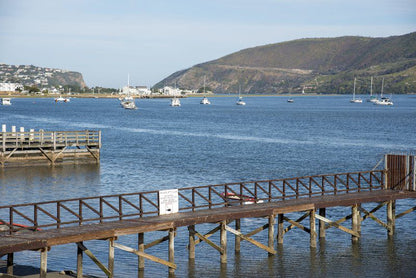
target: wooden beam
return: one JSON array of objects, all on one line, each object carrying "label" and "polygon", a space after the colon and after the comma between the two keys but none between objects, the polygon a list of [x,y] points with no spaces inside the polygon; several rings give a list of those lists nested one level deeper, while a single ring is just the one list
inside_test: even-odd
[{"label": "wooden beam", "polygon": [[[268,245],[269,249],[273,249],[274,251],[274,229],[275,219],[275,215],[270,215],[268,219]],[[274,255],[274,254],[269,252],[268,255],[270,256]]]},{"label": "wooden beam", "polygon": [[316,225],[316,221],[315,217],[316,213],[314,208],[313,210],[311,210],[309,215],[310,217],[310,247],[312,248],[316,248],[317,244],[317,240]]},{"label": "wooden beam", "polygon": [[[86,248],[82,242],[78,242],[77,244],[80,249],[98,266],[107,276],[107,277],[111,277],[111,273],[110,272],[107,268],[107,267],[102,264],[94,255],[87,247]],[[116,244],[115,242],[114,245]]]},{"label": "wooden beam", "polygon": [[278,244],[283,244],[283,237],[285,232],[284,229],[284,214],[278,214],[278,229],[277,236]]},{"label": "wooden beam", "polygon": [[[363,208],[361,206],[360,211],[362,212],[379,224],[387,229],[388,229],[388,225],[383,222],[377,218],[377,217],[372,214],[374,213],[369,212]],[[364,219],[367,217],[363,218],[365,217],[362,218]]]},{"label": "wooden beam", "polygon": [[416,210],[416,206],[414,207],[413,207],[395,216],[396,219],[401,217]]},{"label": "wooden beam", "polygon": [[[235,253],[240,253],[240,249],[241,245],[240,246],[241,241],[241,238],[237,236],[235,236]],[[239,232],[241,232],[241,221],[240,219],[236,219],[235,222],[235,229]]]},{"label": "wooden beam", "polygon": [[201,241],[204,241],[205,242],[215,249],[221,253],[223,253],[223,252],[222,248],[217,245],[210,240],[209,241],[208,237],[201,234],[194,230],[194,235],[198,237],[201,243]]},{"label": "wooden beam", "polygon": [[316,218],[323,221],[327,223],[331,223],[331,225],[343,231],[355,236],[359,237],[360,235],[352,230],[342,226],[326,218],[321,216],[318,214],[316,214],[315,217]]},{"label": "wooden beam", "polygon": [[222,252],[221,251],[220,259],[221,263],[226,263],[227,261],[227,235],[226,231],[227,225],[226,220],[222,220],[224,221],[221,221],[220,240],[220,244]]},{"label": "wooden beam", "polygon": [[[214,234],[221,229],[221,225],[218,225],[218,226],[211,230],[203,236],[205,237],[203,238],[207,238],[206,239],[213,235]],[[200,237],[199,239],[195,240],[195,245],[199,244],[202,240]]]},{"label": "wooden beam", "polygon": [[77,244],[77,278],[83,278],[83,252],[81,248]]},{"label": "wooden beam", "polygon": [[188,256],[191,260],[195,259],[195,225],[191,225],[189,226],[188,227],[189,235]]},{"label": "wooden beam", "polygon": [[392,200],[387,203],[387,219],[388,233],[388,237],[391,238],[393,237],[395,228],[395,202],[396,201]]},{"label": "wooden beam", "polygon": [[45,248],[41,250],[41,254],[40,271],[40,278],[46,278],[47,274],[47,252],[48,252],[47,248]]},{"label": "wooden beam", "polygon": [[[325,222],[321,220],[319,220],[319,237],[320,239],[324,239],[326,235]],[[326,208],[319,208],[319,210],[318,212],[320,216],[326,217]]]},{"label": "wooden beam", "polygon": [[[377,211],[385,205],[388,203],[386,202],[381,202],[381,203],[371,210],[370,213],[373,213]],[[365,215],[362,219],[362,221],[369,217],[369,215]]]},{"label": "wooden beam", "polygon": [[253,244],[254,245],[272,254],[276,254],[276,251],[272,248],[274,247],[270,248],[269,246],[265,246],[265,245],[253,239],[242,234],[242,233],[235,230],[228,226],[225,226],[225,229],[230,232]]},{"label": "wooden beam", "polygon": [[[144,253],[145,248],[144,239],[144,233],[139,233],[138,236],[138,251]],[[145,262],[144,257],[140,256],[138,256],[138,267],[139,271],[144,269],[145,265]]]},{"label": "wooden beam", "polygon": [[109,240],[109,244],[108,261],[108,268],[110,275],[111,278],[114,276],[114,238],[110,238]]},{"label": "wooden beam", "polygon": [[287,227],[284,231],[284,233],[286,233],[292,229],[292,228],[297,227],[309,233],[310,233],[310,229],[300,224],[300,222],[304,220],[304,219],[310,215],[310,211],[307,211],[307,212],[295,221],[292,220],[286,217],[282,218],[286,221],[290,223],[291,223],[291,225]]},{"label": "wooden beam", "polygon": [[144,245],[144,249],[147,249],[154,246],[166,241],[169,240],[169,235],[167,236],[165,236],[159,239],[155,240],[154,241]]},{"label": "wooden beam", "polygon": [[[352,206],[352,229],[355,233],[360,234],[360,221],[361,217],[360,216],[360,212],[358,208],[360,206],[357,204]],[[358,242],[359,238],[358,236],[352,235],[352,242],[354,243]]]},{"label": "wooden beam", "polygon": [[8,253],[7,256],[7,274],[11,276],[13,276],[13,275],[14,253]]},{"label": "wooden beam", "polygon": [[[334,223],[340,224],[352,218],[352,214],[350,214],[338,220],[333,222]],[[333,227],[333,224],[330,223],[325,225],[325,229],[327,229]],[[321,216],[325,217],[324,215]]]},{"label": "wooden beam", "polygon": [[177,266],[168,261],[161,259],[157,257],[140,251],[127,246],[122,245],[118,243],[114,243],[114,247],[119,248],[117,249],[123,250],[127,252],[132,253],[150,260],[155,262],[158,263],[168,266],[168,267],[176,269]]},{"label": "wooden beam", "polygon": [[[169,249],[168,258],[169,262],[173,265],[175,265],[174,262],[174,243],[175,233],[175,229],[171,228],[173,229],[169,229]],[[174,273],[176,266],[175,268],[171,267],[169,267],[169,274],[173,274]]]}]

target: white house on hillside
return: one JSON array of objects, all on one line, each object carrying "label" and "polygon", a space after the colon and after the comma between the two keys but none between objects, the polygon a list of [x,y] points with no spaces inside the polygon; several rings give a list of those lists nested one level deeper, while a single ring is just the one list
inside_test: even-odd
[{"label": "white house on hillside", "polygon": [[24,88],[22,84],[16,83],[0,83],[0,91],[4,91],[13,92],[17,90],[15,89],[19,89],[23,90]]}]

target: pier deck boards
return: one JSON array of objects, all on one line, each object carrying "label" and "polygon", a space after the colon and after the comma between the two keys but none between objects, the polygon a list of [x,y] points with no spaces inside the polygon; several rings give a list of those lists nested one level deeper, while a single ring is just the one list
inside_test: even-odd
[{"label": "pier deck boards", "polygon": [[75,226],[56,229],[50,229],[33,232],[34,231],[26,231],[0,237],[0,254],[5,254],[28,250],[40,249],[62,244],[73,243],[97,239],[103,239],[112,238],[123,235],[143,233],[151,231],[166,230],[180,227],[205,223],[216,223],[226,220],[233,220],[248,217],[265,217],[272,215],[338,206],[350,206],[363,203],[391,201],[399,199],[412,198],[416,198],[416,192],[389,190],[379,190],[373,191],[360,192],[345,194],[320,196],[308,198],[303,198],[256,204],[237,206],[222,207],[210,209],[197,210],[193,212],[186,212],[157,216],[144,217],[136,220],[126,220],[106,222],[98,224],[85,224],[81,226]]}]

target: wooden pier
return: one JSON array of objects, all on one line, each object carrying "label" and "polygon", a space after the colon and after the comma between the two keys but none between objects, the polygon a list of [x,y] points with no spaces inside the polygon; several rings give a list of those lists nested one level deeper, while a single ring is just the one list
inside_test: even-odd
[{"label": "wooden pier", "polygon": [[0,141],[2,145],[0,151],[0,167],[15,166],[45,165],[50,165],[74,163],[99,163],[100,158],[101,138],[101,132],[88,130],[80,131],[36,131],[32,130],[28,132],[23,130],[8,132],[4,131],[0,133]]},{"label": "wooden pier", "polygon": [[[168,191],[153,191],[25,204],[4,206],[0,207],[0,221],[3,225],[3,233],[0,237],[0,255],[7,255],[7,274],[13,274],[13,253],[25,250],[41,251],[40,277],[46,277],[48,250],[54,246],[72,243],[77,250],[77,277],[82,277],[82,263],[84,254],[91,258],[108,277],[113,277],[114,269],[114,252],[115,248],[134,254],[138,257],[138,271],[144,271],[146,259],[168,266],[169,273],[173,273],[177,267],[174,258],[174,245],[175,235],[181,227],[186,227],[189,234],[188,254],[190,260],[194,259],[198,250],[197,245],[203,242],[218,251],[221,263],[227,263],[227,234],[235,235],[235,252],[240,252],[240,243],[244,240],[261,249],[271,256],[277,254],[274,243],[283,244],[285,234],[296,228],[300,229],[310,236],[310,248],[316,248],[318,238],[323,241],[326,237],[325,231],[330,228],[337,228],[349,234],[353,243],[360,240],[363,221],[372,219],[387,231],[387,236],[391,237],[394,233],[396,220],[415,210],[416,206],[397,214],[395,204],[398,199],[416,198],[415,157],[402,155],[385,155],[385,169],[359,172],[311,176],[282,179],[213,185],[175,189]],[[87,246],[88,241],[97,239],[108,240],[108,265],[102,264]],[[243,235],[241,231],[241,218],[258,217],[264,219],[264,224]],[[168,258],[157,257],[144,252],[149,248],[168,240]],[[326,215],[329,209],[341,206],[350,208],[351,213],[340,219],[329,219]],[[127,246],[116,242],[119,237],[137,233],[137,245]],[[166,231],[166,236],[154,241],[145,243],[145,233],[153,231]],[[207,223],[214,225],[212,230],[205,234],[198,232],[198,225]],[[267,229],[267,237],[263,242],[253,239],[253,235]],[[375,212],[383,208],[387,210],[387,220],[376,218]],[[290,219],[288,213],[303,212],[302,216],[297,219]],[[214,242],[210,237],[217,232],[221,233],[219,242]],[[375,205],[372,209],[363,209],[362,204]],[[231,195],[244,197],[237,199],[226,198]]]}]

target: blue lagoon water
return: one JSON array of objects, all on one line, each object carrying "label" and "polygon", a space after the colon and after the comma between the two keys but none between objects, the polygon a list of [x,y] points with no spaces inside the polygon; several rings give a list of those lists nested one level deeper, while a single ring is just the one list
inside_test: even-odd
[{"label": "blue lagoon water", "polygon": [[[416,96],[394,96],[394,107],[376,106],[370,103],[349,104],[349,96],[307,96],[294,98],[295,103],[287,103],[286,97],[246,97],[247,106],[237,106],[235,97],[210,98],[212,105],[199,105],[200,98],[181,99],[182,107],[169,107],[169,99],[149,99],[136,101],[139,110],[123,110],[116,99],[72,99],[70,103],[56,103],[51,99],[13,99],[10,107],[0,106],[0,123],[20,127],[49,130],[102,130],[101,165],[74,165],[62,167],[10,168],[0,170],[0,185],[1,205],[91,196],[166,189],[232,182],[367,170],[371,170],[387,152],[406,153],[416,150]],[[309,248],[309,234],[295,229],[286,234],[284,244],[273,258],[245,241],[240,255],[233,255],[233,237],[229,235],[228,264],[221,267],[218,252],[204,243],[196,246],[196,261],[189,264],[187,253],[187,228],[180,228],[175,242],[175,261],[178,265],[176,277],[296,277],[300,276],[325,277],[369,276],[378,277],[412,277],[416,271],[416,233],[416,215],[410,214],[397,220],[396,234],[394,240],[387,240],[385,229],[369,219],[363,222],[360,244],[351,244],[349,235],[334,229],[328,229],[326,242],[320,242],[315,250]],[[48,267],[55,270],[76,269],[76,245],[53,247],[48,256]],[[116,249],[115,277],[137,277],[137,257]],[[16,263],[39,266],[39,254],[32,252],[22,252],[15,255]],[[145,277],[167,276],[167,268],[146,260]],[[106,243],[99,241],[86,244],[106,262]],[[247,232],[265,223],[263,219],[242,219],[243,232]],[[103,277],[103,273],[86,257],[84,273]],[[348,208],[327,209],[327,217],[336,219],[349,214]],[[145,251],[167,259],[167,246],[162,244]],[[137,244],[136,236],[119,237],[119,242],[131,246]],[[414,201],[398,201],[397,212],[415,206]],[[146,242],[165,235],[162,231],[144,235]],[[267,231],[254,236],[263,242],[267,239]],[[213,225],[202,225],[196,229],[201,232],[210,230]],[[380,218],[385,219],[381,211]]]}]

